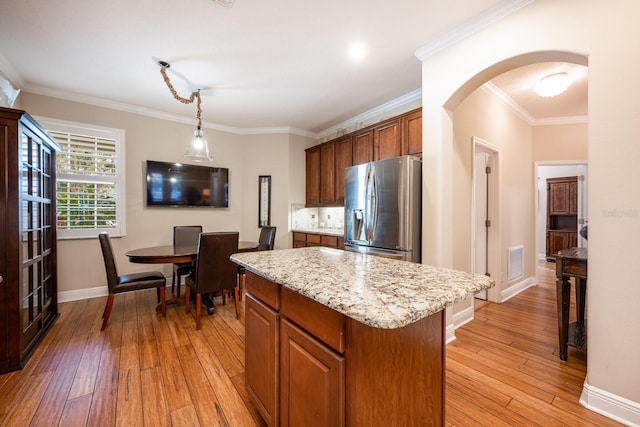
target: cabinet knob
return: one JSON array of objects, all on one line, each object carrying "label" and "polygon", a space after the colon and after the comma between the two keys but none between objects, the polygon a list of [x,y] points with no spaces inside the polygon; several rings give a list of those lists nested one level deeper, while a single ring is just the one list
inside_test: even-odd
[{"label": "cabinet knob", "polygon": [[4,280],[4,279],[2,275],[0,275],[0,285]]}]

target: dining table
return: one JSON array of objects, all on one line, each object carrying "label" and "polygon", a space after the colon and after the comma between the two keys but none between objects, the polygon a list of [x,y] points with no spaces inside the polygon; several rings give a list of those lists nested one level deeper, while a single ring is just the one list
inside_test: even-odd
[{"label": "dining table", "polygon": [[[195,262],[197,259],[197,245],[187,245],[183,246],[171,245],[154,246],[139,248],[131,250],[125,253],[131,263],[152,264],[167,264]],[[259,242],[249,241],[238,241],[238,252],[248,252],[257,250],[259,246]],[[213,295],[203,295],[202,304],[205,307],[208,314],[213,314]],[[166,302],[167,305],[178,303],[184,300],[184,296],[170,298]],[[155,309],[160,311],[160,304]]]}]

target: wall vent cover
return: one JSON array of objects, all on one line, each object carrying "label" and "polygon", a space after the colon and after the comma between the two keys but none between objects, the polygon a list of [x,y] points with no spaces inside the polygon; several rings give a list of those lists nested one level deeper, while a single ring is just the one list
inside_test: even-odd
[{"label": "wall vent cover", "polygon": [[513,247],[509,248],[508,278],[509,283],[524,276],[524,249],[523,245]]}]

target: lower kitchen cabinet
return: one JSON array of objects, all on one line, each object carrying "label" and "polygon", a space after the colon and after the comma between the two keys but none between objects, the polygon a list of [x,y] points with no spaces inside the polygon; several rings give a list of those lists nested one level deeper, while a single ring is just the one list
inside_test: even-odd
[{"label": "lower kitchen cabinet", "polygon": [[293,237],[292,248],[298,248],[314,246],[322,246],[340,249],[344,249],[344,238],[340,236],[334,236],[312,233],[293,232]]},{"label": "lower kitchen cabinet", "polygon": [[311,419],[314,426],[345,426],[345,358],[332,351],[312,336],[286,319],[282,319],[280,331],[280,409],[282,426],[300,426],[307,425]]}]

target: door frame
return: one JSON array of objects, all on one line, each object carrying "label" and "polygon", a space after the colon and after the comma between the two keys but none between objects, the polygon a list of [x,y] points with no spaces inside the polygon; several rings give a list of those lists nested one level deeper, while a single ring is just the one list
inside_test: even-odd
[{"label": "door frame", "polygon": [[502,288],[501,283],[500,253],[501,247],[500,192],[501,173],[500,168],[501,151],[499,147],[494,145],[475,136],[472,136],[472,171],[471,188],[472,192],[471,209],[471,262],[472,271],[475,271],[475,251],[473,240],[475,237],[475,218],[476,214],[475,199],[475,159],[476,153],[484,153],[488,154],[488,164],[492,168],[492,172],[488,177],[488,208],[491,225],[487,236],[488,242],[487,259],[488,257],[488,272],[495,281],[495,286],[488,290],[487,301],[499,302]]}]

